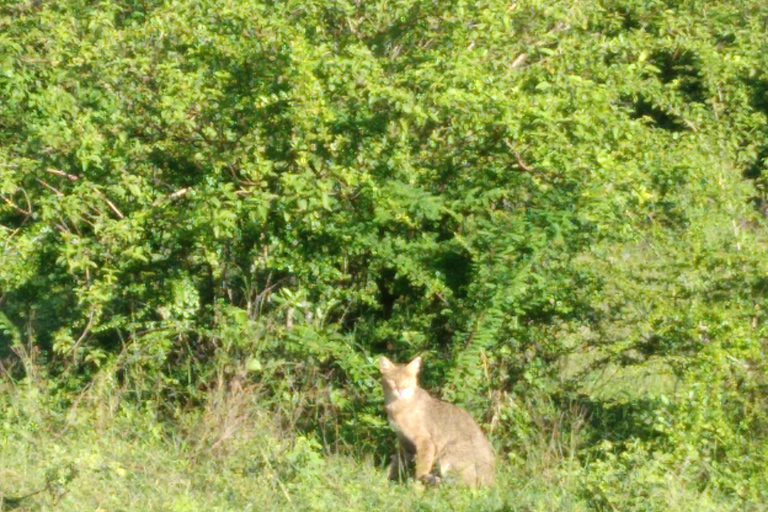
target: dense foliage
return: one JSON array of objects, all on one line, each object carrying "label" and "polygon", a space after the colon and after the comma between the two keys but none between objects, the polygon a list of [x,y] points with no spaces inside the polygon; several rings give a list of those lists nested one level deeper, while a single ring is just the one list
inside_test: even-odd
[{"label": "dense foliage", "polygon": [[542,432],[572,431],[572,455],[603,471],[583,486],[596,506],[610,508],[615,483],[641,459],[655,461],[659,474],[675,466],[702,489],[714,488],[744,500],[757,500],[768,459],[765,368],[768,265],[765,215],[768,193],[768,8],[763,1],[646,0],[526,1],[517,2],[440,0],[154,1],[29,0],[0,2],[0,356],[7,378],[35,380],[66,405],[88,387],[167,414],[205,401],[214,384],[232,380],[261,386],[265,407],[286,418],[285,425],[330,444],[379,449],[392,436],[382,417],[373,357],[382,352],[401,360],[425,354],[425,384],[484,418],[497,448],[514,462]]}]

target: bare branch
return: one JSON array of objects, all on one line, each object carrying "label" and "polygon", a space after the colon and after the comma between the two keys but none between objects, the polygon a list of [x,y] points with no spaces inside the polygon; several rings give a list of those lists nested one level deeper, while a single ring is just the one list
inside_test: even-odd
[{"label": "bare branch", "polygon": [[514,148],[507,138],[505,139],[505,143],[510,150],[516,158],[518,166],[524,171],[531,173],[536,173],[536,170],[531,167],[523,161],[520,155]]},{"label": "bare branch", "polygon": [[115,204],[111,201],[100,191],[95,187],[91,187],[108,205],[113,212],[121,219],[124,219],[124,216],[121,211],[117,208]]},{"label": "bare branch", "polygon": [[513,69],[520,67],[521,67],[526,64],[528,58],[527,54],[523,53],[522,53],[517,57],[516,57],[510,66]]},{"label": "bare branch", "polygon": [[156,199],[151,206],[157,206],[163,201],[171,201],[180,197],[188,193],[193,188],[189,187],[185,187],[175,191],[167,196]]},{"label": "bare branch", "polygon": [[49,168],[44,171],[54,174],[68,178],[69,180],[76,181],[79,179],[78,176],[66,173],[66,172],[56,169],[52,168]]},{"label": "bare branch", "polygon": [[61,191],[52,186],[43,180],[39,178],[35,178],[36,180],[37,181],[47,188],[55,193],[57,197],[63,197],[64,195]]},{"label": "bare branch", "polygon": [[13,208],[20,213],[26,216],[28,216],[32,213],[23,209],[17,205],[11,200],[5,196],[4,195],[0,195],[4,202]]},{"label": "bare branch", "polygon": [[70,350],[72,352],[72,356],[73,364],[76,362],[77,350],[81,344],[85,339],[90,332],[93,323],[94,315],[94,310],[90,310],[88,321],[83,331]]}]

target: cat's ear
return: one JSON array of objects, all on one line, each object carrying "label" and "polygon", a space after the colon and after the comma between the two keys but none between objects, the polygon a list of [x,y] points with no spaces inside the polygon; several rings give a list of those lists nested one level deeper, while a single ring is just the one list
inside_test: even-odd
[{"label": "cat's ear", "polygon": [[410,362],[408,363],[407,368],[411,373],[415,374],[419,372],[421,367],[422,360],[421,356],[418,356]]},{"label": "cat's ear", "polygon": [[383,356],[382,355],[379,359],[379,368],[381,372],[383,372],[392,369],[395,365],[387,357]]}]

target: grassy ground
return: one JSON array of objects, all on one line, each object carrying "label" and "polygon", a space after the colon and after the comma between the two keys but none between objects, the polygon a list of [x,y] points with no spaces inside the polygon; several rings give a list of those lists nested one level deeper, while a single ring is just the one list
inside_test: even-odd
[{"label": "grassy ground", "polygon": [[710,494],[707,489],[699,489],[683,473],[668,472],[652,457],[637,453],[635,459],[582,462],[570,459],[502,457],[496,486],[475,492],[455,487],[425,488],[412,484],[394,484],[386,481],[386,471],[370,457],[354,457],[328,454],[316,440],[281,431],[269,415],[258,411],[254,403],[208,407],[204,412],[184,413],[174,425],[162,424],[152,415],[130,408],[102,402],[98,407],[86,400],[60,414],[52,414],[50,405],[33,387],[6,387],[0,399],[0,491],[4,511],[216,511],[309,510],[533,511],[638,510],[691,511],[761,510],[759,503]]}]

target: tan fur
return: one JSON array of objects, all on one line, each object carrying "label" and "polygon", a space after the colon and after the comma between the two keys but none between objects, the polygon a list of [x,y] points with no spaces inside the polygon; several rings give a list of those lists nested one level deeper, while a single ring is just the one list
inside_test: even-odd
[{"label": "tan fur", "polygon": [[421,364],[420,356],[407,364],[395,364],[385,357],[381,357],[379,363],[385,397],[385,406],[390,424],[397,434],[399,443],[398,455],[394,456],[390,472],[390,479],[403,478],[406,464],[415,460],[415,478],[425,483],[435,484],[448,475],[459,475],[465,484],[473,487],[492,484],[495,470],[494,454],[491,445],[479,427],[467,412],[452,404],[433,398],[418,385],[418,374]]}]

